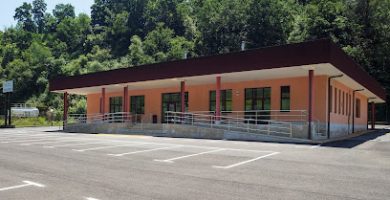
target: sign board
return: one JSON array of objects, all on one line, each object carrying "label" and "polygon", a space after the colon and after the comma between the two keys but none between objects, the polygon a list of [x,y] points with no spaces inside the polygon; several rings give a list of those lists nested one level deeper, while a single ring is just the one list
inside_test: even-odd
[{"label": "sign board", "polygon": [[4,81],[3,84],[3,93],[8,93],[13,92],[13,80],[9,80],[11,81]]}]

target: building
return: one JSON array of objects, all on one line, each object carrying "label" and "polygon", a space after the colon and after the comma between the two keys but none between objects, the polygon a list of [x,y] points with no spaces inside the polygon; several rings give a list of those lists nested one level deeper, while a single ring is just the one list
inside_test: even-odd
[{"label": "building", "polygon": [[[132,121],[147,123],[171,123],[196,126],[204,126],[209,123],[211,128],[231,130],[260,133],[281,136],[286,132],[288,137],[310,139],[320,139],[331,138],[366,130],[368,126],[368,106],[385,102],[386,94],[382,86],[329,39],[270,47],[225,54],[138,66],[88,74],[69,77],[61,77],[50,81],[50,92],[64,93],[65,105],[69,94],[85,95],[87,99],[87,116],[83,123],[92,123],[95,116],[106,115],[100,119],[100,123],[109,118],[108,113],[126,113],[126,120],[131,115]],[[63,115],[68,116],[66,108]]]}]

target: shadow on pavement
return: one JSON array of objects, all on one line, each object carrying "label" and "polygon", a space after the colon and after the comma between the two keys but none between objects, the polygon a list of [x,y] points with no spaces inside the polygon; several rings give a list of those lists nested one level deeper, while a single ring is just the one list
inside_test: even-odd
[{"label": "shadow on pavement", "polygon": [[384,135],[389,132],[389,130],[383,129],[379,130],[377,130],[373,132],[367,133],[362,135],[347,139],[344,140],[331,142],[323,144],[320,146],[326,147],[345,148],[353,148],[364,143],[375,139]]}]

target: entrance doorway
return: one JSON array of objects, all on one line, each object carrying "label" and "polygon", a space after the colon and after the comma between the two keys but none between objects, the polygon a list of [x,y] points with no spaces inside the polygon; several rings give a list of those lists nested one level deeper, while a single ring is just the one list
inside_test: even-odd
[{"label": "entrance doorway", "polygon": [[[271,110],[271,88],[269,87],[265,87],[261,88],[249,88],[245,89],[245,119],[248,119],[247,123],[257,123],[255,124],[262,123],[267,123],[261,120],[269,120],[270,118],[270,114],[269,110]],[[257,111],[259,112],[254,112]]]},{"label": "entrance doorway", "polygon": [[181,93],[166,93],[162,94],[162,111],[161,120],[164,124],[166,121],[165,112],[169,111],[176,112],[184,112],[188,111],[188,92],[185,92],[185,111],[182,111],[181,108]]}]

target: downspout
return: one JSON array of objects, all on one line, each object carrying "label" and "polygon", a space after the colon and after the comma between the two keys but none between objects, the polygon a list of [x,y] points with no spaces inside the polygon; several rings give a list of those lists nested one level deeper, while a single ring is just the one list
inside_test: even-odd
[{"label": "downspout", "polygon": [[352,135],[355,131],[355,93],[361,91],[365,90],[363,89],[356,89],[358,90],[353,90],[352,93],[352,104],[353,102],[352,107]]},{"label": "downspout", "polygon": [[369,124],[369,120],[371,120],[371,129],[375,129],[372,127],[375,127],[375,105],[374,101],[369,102],[371,101],[369,100],[373,100],[377,98],[375,97],[371,97],[367,99],[367,106],[370,107],[371,107],[371,112],[369,115],[368,108],[367,109],[367,129],[368,131]]},{"label": "downspout", "polygon": [[330,76],[328,79],[328,107],[327,124],[327,138],[330,139],[330,114],[332,109],[331,108],[331,103],[332,99],[331,98],[332,96],[330,95],[332,91],[331,90],[331,80],[336,78],[340,78],[343,77],[343,74],[339,74],[341,75]]}]

